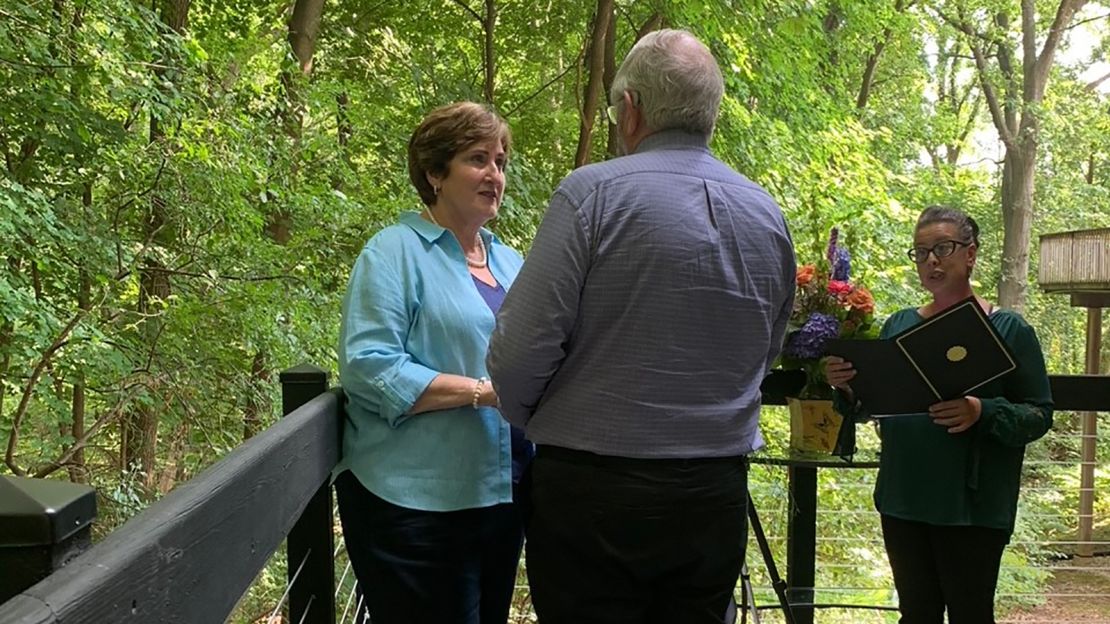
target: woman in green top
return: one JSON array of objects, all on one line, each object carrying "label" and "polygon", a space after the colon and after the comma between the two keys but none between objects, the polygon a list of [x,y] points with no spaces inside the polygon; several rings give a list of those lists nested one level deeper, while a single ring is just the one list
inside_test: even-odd
[{"label": "woman in green top", "polygon": [[[970,278],[979,246],[978,227],[973,219],[959,210],[930,206],[919,216],[910,253],[922,285],[932,296],[932,301],[919,308],[904,309],[892,315],[882,327],[881,338],[892,337],[973,294],[1020,364],[1016,370],[975,390],[973,395],[931,405],[927,413],[881,420],[880,427],[882,450],[874,500],[881,517],[884,540],[899,598],[900,624],[942,624],[946,608],[950,624],[993,624],[994,595],[1002,553],[1013,531],[1025,445],[1043,436],[1052,425],[1052,399],[1040,345],[1032,327],[1016,312],[998,309],[971,290]],[[836,402],[839,412],[860,421],[872,415],[853,395],[850,383],[855,374],[851,363],[836,357],[827,358],[827,381],[839,390]]]}]

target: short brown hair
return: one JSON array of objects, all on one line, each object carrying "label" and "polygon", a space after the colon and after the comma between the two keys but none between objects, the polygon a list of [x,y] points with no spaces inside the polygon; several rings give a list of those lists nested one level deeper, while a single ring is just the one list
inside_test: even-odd
[{"label": "short brown hair", "polygon": [[511,132],[505,120],[487,106],[471,102],[458,102],[438,107],[427,114],[411,136],[408,146],[408,168],[410,180],[418,192],[423,203],[429,206],[435,203],[435,193],[425,174],[440,176],[448,174],[448,164],[456,154],[477,142],[497,138],[501,143],[507,154],[511,144]]}]

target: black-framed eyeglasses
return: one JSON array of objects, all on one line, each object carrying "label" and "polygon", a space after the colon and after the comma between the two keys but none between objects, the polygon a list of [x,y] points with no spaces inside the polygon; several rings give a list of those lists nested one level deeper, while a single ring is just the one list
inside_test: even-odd
[{"label": "black-framed eyeglasses", "polygon": [[945,240],[937,243],[931,247],[916,246],[907,251],[907,255],[914,263],[919,264],[926,262],[930,253],[939,259],[947,257],[953,254],[960,247],[965,246],[969,246],[973,243],[953,240]]},{"label": "black-framed eyeglasses", "polygon": [[[607,107],[606,111],[609,120],[612,125],[617,125],[618,121],[618,112],[617,105],[614,104]],[[633,106],[639,107],[640,101],[639,93],[634,90],[629,90],[625,91],[630,94]]]}]

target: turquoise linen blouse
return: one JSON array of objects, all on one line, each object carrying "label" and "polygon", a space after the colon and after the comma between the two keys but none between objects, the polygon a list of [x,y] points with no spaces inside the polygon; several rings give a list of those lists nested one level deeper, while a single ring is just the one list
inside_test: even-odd
[{"label": "turquoise linen blouse", "polygon": [[[495,408],[467,406],[412,415],[406,414],[437,373],[451,373],[476,378],[487,375],[485,358],[495,318],[474,285],[458,241],[450,232],[421,218],[417,212],[405,212],[395,225],[385,228],[369,240],[353,266],[343,308],[338,349],[340,380],[348,399],[343,430],[342,457],[334,475],[350,469],[365,488],[386,501],[407,508],[430,511],[448,511],[489,506],[512,501],[511,428]],[[507,291],[519,270],[523,259],[483,228],[491,272]]]}]

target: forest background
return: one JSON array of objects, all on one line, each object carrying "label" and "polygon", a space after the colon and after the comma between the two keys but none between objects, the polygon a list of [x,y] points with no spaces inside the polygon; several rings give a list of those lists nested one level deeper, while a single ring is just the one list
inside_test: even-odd
[{"label": "forest background", "polygon": [[[727,91],[712,148],[720,158],[768,189],[782,205],[793,231],[800,263],[817,260],[834,225],[853,254],[853,279],[872,288],[882,316],[923,299],[906,255],[916,214],[927,204],[944,203],[968,210],[984,228],[976,287],[995,301],[1022,310],[1039,332],[1051,373],[1082,373],[1084,312],[1036,289],[1037,236],[1041,233],[1110,226],[1110,3],[1079,0],[603,0],[580,2],[561,0],[151,0],[0,0],[0,425],[1,473],[68,479],[96,486],[101,508],[98,532],[110,530],[277,418],[276,371],[306,361],[334,371],[339,308],[350,265],[368,237],[419,203],[406,178],[405,142],[424,111],[461,98],[492,103],[508,120],[514,133],[504,206],[492,229],[525,254],[553,187],[571,168],[617,152],[603,109],[614,69],[637,38],[659,26],[688,28],[710,45],[724,73]],[[1077,471],[1073,466],[1026,475],[1056,491],[1022,504],[1074,508]],[[1034,515],[1019,527],[1019,535],[1065,535],[1069,527]],[[1034,458],[1072,457],[1077,442],[1061,437],[1034,446]],[[868,507],[866,489],[822,488],[821,498],[849,497],[860,510]],[[763,426],[773,445],[786,440],[785,419],[773,410]],[[1031,573],[1005,581],[1043,586],[1047,576]],[[867,553],[825,553],[855,560],[880,557],[873,545]],[[1030,548],[1018,554],[1031,560],[1053,554]],[[1095,516],[1110,523],[1105,501]],[[1078,427],[1064,416],[1057,431]]]}]

